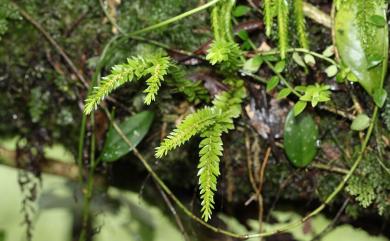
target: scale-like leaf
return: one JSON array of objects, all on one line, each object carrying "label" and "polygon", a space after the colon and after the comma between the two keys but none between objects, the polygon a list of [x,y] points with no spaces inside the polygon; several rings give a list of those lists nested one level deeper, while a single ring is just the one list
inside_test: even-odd
[{"label": "scale-like leaf", "polygon": [[[379,25],[378,22],[387,22],[386,17],[387,1],[379,0],[348,0],[340,4],[335,20],[336,45],[344,66],[345,64],[357,78],[359,82],[372,97],[375,91],[382,88],[384,78],[387,67],[388,51],[388,28],[387,24]],[[375,63],[373,64],[373,58]]]},{"label": "scale-like leaf", "polygon": [[284,132],[284,146],[285,152],[290,160],[294,166],[299,167],[303,167],[308,165],[314,158],[316,154],[317,150],[316,144],[318,136],[318,129],[312,117],[306,112],[304,112],[297,116],[296,117],[293,110],[291,110],[288,115],[285,123]]},{"label": "scale-like leaf", "polygon": [[128,117],[118,124],[120,128],[130,141],[133,145],[130,149],[126,142],[125,143],[117,132],[114,128],[110,128],[105,143],[104,147],[101,154],[101,160],[103,161],[110,162],[115,161],[126,154],[131,151],[140,143],[147,133],[152,123],[154,116],[154,112],[145,111],[130,117]]}]

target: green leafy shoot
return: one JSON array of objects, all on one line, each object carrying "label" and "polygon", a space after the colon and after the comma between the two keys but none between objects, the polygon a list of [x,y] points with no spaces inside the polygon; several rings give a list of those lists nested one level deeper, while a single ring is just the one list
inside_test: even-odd
[{"label": "green leafy shoot", "polygon": [[87,98],[84,110],[84,114],[89,114],[110,94],[115,90],[128,82],[130,82],[149,76],[149,77],[146,81],[147,87],[145,91],[146,95],[145,99],[145,103],[149,105],[154,100],[168,69],[171,65],[170,58],[159,54],[144,58],[140,56],[129,58],[125,64],[114,65],[110,74],[102,78],[99,86],[94,87],[92,91]]},{"label": "green leafy shoot", "polygon": [[312,107],[314,107],[320,102],[326,102],[330,100],[330,98],[331,92],[329,91],[330,87],[331,86],[325,85],[316,84],[314,85],[310,85],[306,87],[301,86],[300,90],[304,92],[304,95],[300,97],[300,101],[311,102]]},{"label": "green leafy shoot", "polygon": [[234,128],[233,119],[239,117],[241,110],[241,103],[245,95],[245,89],[242,80],[226,80],[225,82],[230,85],[233,89],[221,93],[214,98],[212,107],[206,107],[193,113],[188,116],[165,138],[161,144],[156,150],[155,157],[160,158],[168,154],[168,152],[182,145],[195,135],[199,135],[202,139],[199,146],[200,149],[199,154],[200,158],[198,168],[199,183],[202,208],[202,218],[207,222],[211,217],[212,211],[214,207],[214,193],[217,189],[217,178],[220,174],[219,167],[220,157],[223,152],[221,135],[226,132]]}]

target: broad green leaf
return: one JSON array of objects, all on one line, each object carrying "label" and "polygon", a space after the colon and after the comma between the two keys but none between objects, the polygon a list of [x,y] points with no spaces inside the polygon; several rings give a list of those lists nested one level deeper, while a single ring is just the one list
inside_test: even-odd
[{"label": "broad green leaf", "polygon": [[[375,91],[382,88],[384,78],[387,67],[388,51],[388,29],[387,24],[379,28],[376,25],[384,20],[386,22],[386,17],[387,3],[382,0],[359,1],[351,0],[345,0],[339,7],[335,20],[335,33],[336,45],[343,64],[346,65],[357,78],[359,82],[372,97]],[[372,24],[373,20],[377,24]]]},{"label": "broad green leaf", "polygon": [[284,130],[284,148],[287,156],[294,166],[298,167],[302,167],[306,166],[311,163],[315,156],[317,152],[317,148],[316,144],[318,136],[318,129],[311,115],[306,112],[302,113],[298,116],[295,116],[294,111],[295,110],[291,110],[288,115],[285,123]]},{"label": "broad green leaf", "polygon": [[252,58],[251,58],[244,63],[243,69],[248,72],[252,73],[257,72],[263,62],[263,60],[261,56],[258,55]]},{"label": "broad green leaf", "polygon": [[132,116],[126,118],[118,124],[123,131],[123,132],[133,145],[130,149],[113,127],[110,128],[102,151],[101,156],[102,161],[110,162],[115,161],[126,154],[134,149],[141,141],[147,133],[152,123],[154,116],[153,112],[145,111]]},{"label": "broad green leaf", "polygon": [[353,121],[351,125],[351,129],[357,131],[361,131],[369,127],[370,122],[370,118],[367,115],[363,114],[359,114]]}]

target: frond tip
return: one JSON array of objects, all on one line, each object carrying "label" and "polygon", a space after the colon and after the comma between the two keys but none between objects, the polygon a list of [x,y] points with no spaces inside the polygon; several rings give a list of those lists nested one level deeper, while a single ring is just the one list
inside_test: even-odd
[{"label": "frond tip", "polygon": [[112,69],[111,74],[103,77],[99,86],[95,86],[87,98],[84,110],[84,114],[89,114],[110,94],[115,90],[128,82],[132,82],[135,78],[137,80],[143,77],[150,76],[146,81],[147,87],[145,91],[146,95],[144,102],[149,105],[153,101],[161,85],[161,82],[167,73],[168,69],[171,65],[169,57],[159,55],[155,55],[147,58],[139,57],[141,56],[129,58],[125,64],[115,65]]},{"label": "frond tip", "polygon": [[199,171],[198,172],[199,179],[200,193],[202,201],[201,205],[202,218],[207,222],[211,217],[212,211],[214,207],[214,193],[217,189],[217,178],[220,174],[219,165],[220,160],[220,156],[222,156],[223,147],[223,143],[221,138],[222,132],[221,128],[217,125],[216,125],[204,132],[201,136],[205,138],[199,144],[200,149],[199,156],[200,154],[200,159],[198,167]]}]

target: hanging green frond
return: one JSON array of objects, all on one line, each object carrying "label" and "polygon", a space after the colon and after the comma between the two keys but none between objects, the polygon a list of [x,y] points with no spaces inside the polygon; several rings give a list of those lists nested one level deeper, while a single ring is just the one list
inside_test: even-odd
[{"label": "hanging green frond", "polygon": [[232,14],[231,13],[233,8],[235,4],[235,0],[224,0],[214,6],[211,19],[214,32],[214,40],[210,46],[206,59],[209,60],[212,65],[220,64],[222,70],[232,72],[236,71],[239,67],[241,62],[242,53],[238,44],[234,42],[231,19]]},{"label": "hanging green frond", "polygon": [[266,36],[268,36],[269,37],[271,35],[273,20],[275,14],[273,10],[274,0],[264,0],[263,6],[265,27],[266,27]]},{"label": "hanging green frond", "polygon": [[221,12],[224,13],[222,17],[223,17],[224,34],[225,36],[224,37],[230,42],[234,42],[234,38],[232,26],[232,11],[235,5],[236,0],[226,0],[226,3],[224,4]]},{"label": "hanging green frond", "polygon": [[215,114],[215,109],[208,107],[197,111],[191,114],[184,119],[177,127],[177,128],[170,133],[156,150],[155,156],[158,158],[165,156],[168,152],[180,146],[186,142],[192,137],[197,134],[198,134],[210,125],[214,124]]},{"label": "hanging green frond", "polygon": [[202,209],[201,210],[202,214],[202,218],[207,222],[211,217],[212,211],[214,207],[214,193],[217,189],[217,178],[220,174],[219,166],[220,160],[220,156],[222,156],[223,147],[223,143],[221,138],[222,132],[218,125],[214,125],[202,133],[203,140],[199,143],[200,153],[199,151],[200,159],[198,166],[199,171],[198,171],[200,191]]},{"label": "hanging green frond", "polygon": [[294,0],[293,9],[294,7],[294,18],[296,26],[298,37],[299,45],[300,43],[301,47],[308,49],[309,48],[308,43],[306,32],[306,27],[304,14],[303,9],[303,0]]},{"label": "hanging green frond", "polygon": [[144,100],[145,104],[150,105],[151,102],[154,101],[158,91],[161,85],[161,82],[166,74],[167,74],[167,71],[171,64],[170,63],[170,59],[167,57],[160,57],[156,58],[152,58],[150,62],[151,62],[152,66],[146,71],[151,74],[151,78],[150,76],[146,81],[147,86],[149,86],[143,92],[147,94]]},{"label": "hanging green frond", "polygon": [[201,101],[209,102],[210,99],[209,94],[207,89],[203,86],[201,81],[194,81],[186,77],[186,73],[183,68],[174,64],[170,69],[170,73],[171,78],[166,79],[167,84],[173,87],[177,91],[183,93],[188,101],[197,103]]},{"label": "hanging green frond", "polygon": [[151,75],[146,82],[147,85],[145,103],[150,104],[154,100],[158,90],[164,77],[167,73],[167,71],[170,66],[170,58],[159,55],[155,55],[147,58],[139,57],[141,56],[129,58],[125,64],[115,65],[112,69],[111,74],[102,78],[99,86],[94,87],[92,91],[87,98],[84,110],[85,115],[91,113],[103,100],[107,96],[115,90],[126,83],[144,77]]},{"label": "hanging green frond", "polygon": [[170,151],[181,145],[195,135],[199,134],[202,138],[200,145],[200,156],[198,176],[199,176],[200,193],[202,201],[202,217],[206,222],[211,218],[212,210],[214,207],[214,193],[217,189],[217,178],[220,174],[219,168],[220,156],[222,155],[223,145],[221,137],[222,133],[226,132],[234,128],[233,119],[238,117],[241,112],[241,104],[245,96],[245,88],[242,80],[232,79],[225,81],[233,90],[220,93],[214,100],[212,107],[207,107],[189,115],[183,121],[161,144],[156,150],[155,156],[159,158],[163,157]]},{"label": "hanging green frond", "polygon": [[213,33],[215,40],[220,40],[222,37],[223,36],[222,31],[222,26],[220,22],[220,7],[218,7],[218,3],[212,10],[211,15],[211,23],[213,31]]},{"label": "hanging green frond", "polygon": [[277,13],[278,23],[279,44],[280,55],[281,53],[281,57],[283,60],[286,56],[287,51],[288,47],[289,38],[288,37],[288,24],[289,8],[288,1],[286,0],[277,0],[277,9],[278,15]]}]

